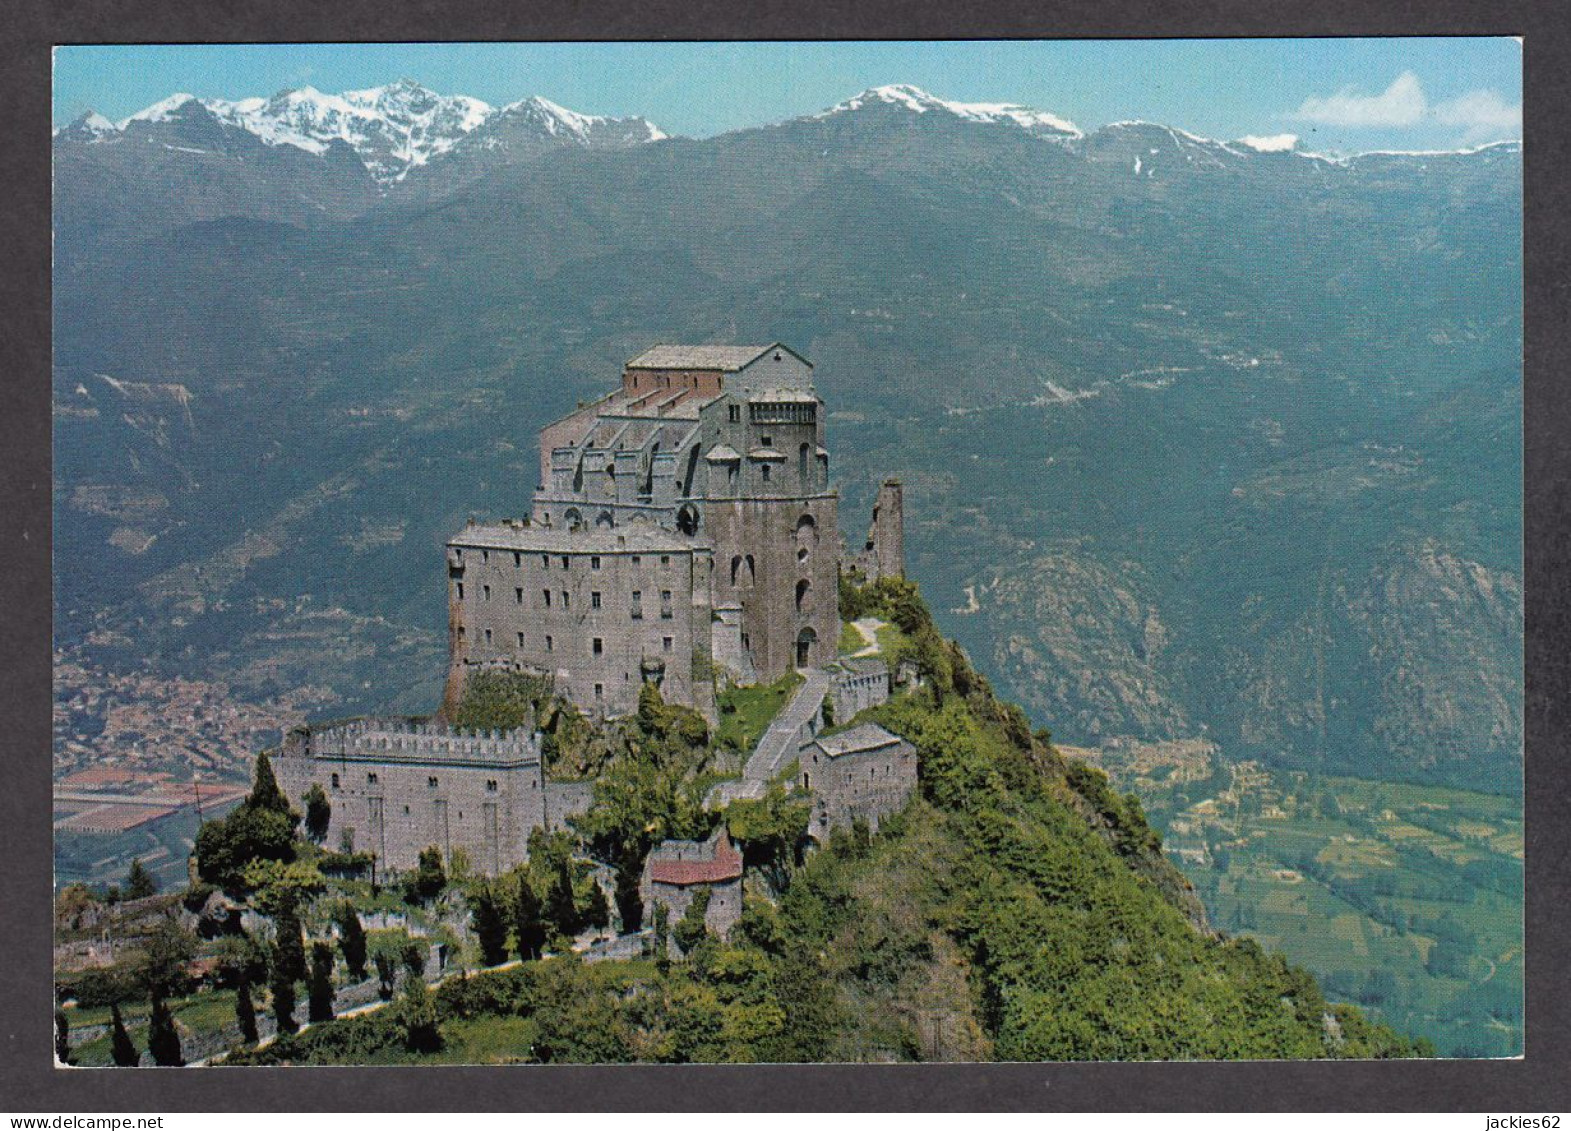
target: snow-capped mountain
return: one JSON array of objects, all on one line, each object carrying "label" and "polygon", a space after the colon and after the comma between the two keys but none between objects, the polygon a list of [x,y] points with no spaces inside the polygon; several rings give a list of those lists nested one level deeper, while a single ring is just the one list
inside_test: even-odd
[{"label": "snow-capped mountain", "polygon": [[1080,139],[1085,135],[1074,123],[1050,113],[1019,105],[1003,103],[963,103],[941,99],[913,85],[895,84],[869,89],[825,111],[816,117],[828,118],[874,107],[891,107],[919,114],[934,112],[952,116],[965,121],[989,123],[1012,123],[1032,134],[1053,141],[1067,142]]},{"label": "snow-capped mountain", "polygon": [[319,156],[335,142],[342,142],[355,152],[378,183],[386,186],[405,179],[412,171],[440,157],[468,147],[478,151],[506,151],[564,145],[617,147],[659,140],[666,136],[643,118],[613,118],[578,113],[536,96],[498,108],[466,95],[441,95],[407,78],[389,85],[331,95],[311,87],[282,91],[268,98],[200,99],[185,93],[174,94],[114,124],[92,112],[55,134],[85,141],[103,140],[128,130],[193,119],[202,111],[223,124],[236,127],[272,146],[291,146]]}]

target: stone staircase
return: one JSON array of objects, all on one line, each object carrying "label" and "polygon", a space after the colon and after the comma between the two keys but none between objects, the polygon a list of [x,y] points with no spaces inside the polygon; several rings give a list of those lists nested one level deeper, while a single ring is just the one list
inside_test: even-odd
[{"label": "stone staircase", "polygon": [[831,678],[828,672],[816,669],[806,669],[804,682],[767,728],[747,761],[740,779],[720,783],[708,794],[707,803],[713,809],[743,798],[762,798],[769,782],[797,757],[801,748],[816,734],[822,720],[822,705],[831,688]]}]

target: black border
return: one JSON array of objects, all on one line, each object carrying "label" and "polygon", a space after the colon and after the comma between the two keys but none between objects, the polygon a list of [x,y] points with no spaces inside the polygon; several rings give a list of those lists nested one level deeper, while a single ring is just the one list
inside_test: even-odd
[{"label": "black border", "polygon": [[[448,6],[426,0],[169,0],[138,6],[134,0],[11,0],[0,33],[0,161],[7,192],[0,224],[0,572],[6,644],[0,662],[0,768],[0,1109],[14,1112],[622,1110],[1307,1110],[1532,1112],[1571,1109],[1571,978],[1566,964],[1571,908],[1571,775],[1567,771],[1567,716],[1571,711],[1571,604],[1564,567],[1571,556],[1571,487],[1565,474],[1571,409],[1562,375],[1571,367],[1565,320],[1571,278],[1565,205],[1570,23],[1560,2],[1461,0],[1371,4],[1358,0],[1144,0],[1115,9],[1104,0],[907,0],[900,2],[681,0],[593,0],[551,10],[498,0]],[[1083,38],[1514,34],[1525,36],[1526,363],[1527,1053],[1520,1061],[1085,1065],[479,1068],[108,1071],[57,1071],[49,1061],[50,895],[50,699],[49,136],[52,44],[107,42],[427,41],[436,40]]]}]

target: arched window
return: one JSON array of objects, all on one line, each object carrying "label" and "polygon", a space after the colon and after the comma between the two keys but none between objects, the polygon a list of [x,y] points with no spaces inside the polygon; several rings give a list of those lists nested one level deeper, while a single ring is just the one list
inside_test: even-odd
[{"label": "arched window", "polygon": [[809,472],[810,445],[804,441],[799,448],[799,475],[801,480],[804,485],[808,482]]},{"label": "arched window", "polygon": [[678,512],[677,517],[677,526],[680,532],[686,535],[692,535],[697,532],[699,525],[699,514],[697,508],[689,504],[684,504]]},{"label": "arched window", "polygon": [[799,612],[803,610],[807,598],[811,588],[811,582],[807,579],[802,579],[797,582],[795,592],[796,608]]},{"label": "arched window", "polygon": [[612,515],[609,511],[601,511],[596,517],[595,524],[597,528],[604,529],[609,529],[615,524]]},{"label": "arched window", "polygon": [[576,530],[581,529],[583,525],[583,521],[581,513],[577,508],[570,508],[563,514],[563,521],[569,530]]}]

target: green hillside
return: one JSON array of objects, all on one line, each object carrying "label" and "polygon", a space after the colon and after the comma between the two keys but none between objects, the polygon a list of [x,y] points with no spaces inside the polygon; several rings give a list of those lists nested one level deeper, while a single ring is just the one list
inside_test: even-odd
[{"label": "green hillside", "polygon": [[1254,763],[1227,765],[1201,744],[1169,744],[1114,753],[1100,759],[1122,786],[1137,790],[1154,825],[1163,830],[1167,851],[1193,881],[1213,920],[1231,933],[1247,935],[1312,971],[1328,994],[1358,1004],[1404,1032],[1424,1035],[1446,1056],[1514,1056],[1523,1049],[1523,823],[1517,799],[1462,790],[1273,771]]},{"label": "green hillside", "polygon": [[[910,585],[885,585],[859,596],[859,610],[887,616],[904,629],[925,684],[864,715],[902,734],[918,748],[921,796],[873,837],[858,829],[836,833],[827,847],[801,860],[789,851],[750,871],[743,921],[725,943],[680,923],[672,929],[686,960],[585,962],[571,955],[446,981],[434,994],[442,1047],[410,1040],[409,1002],[320,1027],[229,1058],[231,1063],[400,1063],[432,1057],[511,1061],[797,1061],[1320,1058],[1406,1056],[1427,1051],[1349,1006],[1329,1004],[1311,976],[1250,940],[1228,940],[1205,928],[1186,880],[1167,862],[1135,799],[1112,791],[1102,773],[1061,756],[1018,708],[999,701],[957,648],[939,637]],[[635,723],[644,736],[621,757],[650,763],[657,776],[686,712],[651,708]],[[608,786],[583,824],[604,832],[629,813]],[[766,842],[733,809],[727,816],[753,861]]]}]

